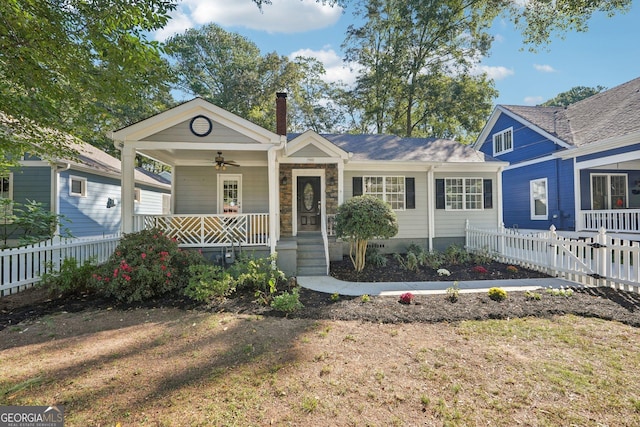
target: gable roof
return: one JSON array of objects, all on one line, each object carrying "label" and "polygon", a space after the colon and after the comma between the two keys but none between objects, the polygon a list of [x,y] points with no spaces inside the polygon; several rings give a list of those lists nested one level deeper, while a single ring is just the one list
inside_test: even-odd
[{"label": "gable roof", "polygon": [[379,161],[442,162],[497,162],[499,161],[471,147],[452,140],[433,138],[406,138],[390,135],[352,134],[321,134],[321,136],[346,152],[352,153],[351,161]]},{"label": "gable roof", "polygon": [[640,77],[626,83],[564,107],[551,107],[502,105],[501,107],[524,119],[568,144],[572,146],[578,147],[598,141],[626,135],[631,133],[640,132]]}]

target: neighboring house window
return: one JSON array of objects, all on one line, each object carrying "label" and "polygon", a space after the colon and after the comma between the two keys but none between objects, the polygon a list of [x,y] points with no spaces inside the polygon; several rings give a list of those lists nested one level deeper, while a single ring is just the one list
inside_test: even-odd
[{"label": "neighboring house window", "polygon": [[9,174],[9,176],[0,178],[0,198],[3,202],[0,206],[0,217],[5,220],[2,222],[7,222],[8,218],[13,215],[13,206],[12,199],[13,201],[12,186],[12,174]]},{"label": "neighboring house window", "polygon": [[513,128],[509,128],[493,135],[493,156],[509,152],[513,150]]},{"label": "neighboring house window", "polygon": [[228,214],[237,213],[241,213],[241,175],[218,174],[218,212]]},{"label": "neighboring house window", "polygon": [[483,190],[483,178],[446,178],[444,183],[445,199],[445,209],[450,210],[482,210],[484,205]]},{"label": "neighboring house window", "polygon": [[141,200],[141,189],[139,188],[134,188],[134,201],[136,202],[140,202]]},{"label": "neighboring house window", "polygon": [[405,210],[405,178],[401,176],[387,176],[383,177],[369,176],[365,176],[363,179],[363,193],[377,197],[389,203],[394,210]]},{"label": "neighboring house window", "polygon": [[539,179],[530,181],[530,198],[531,220],[544,220],[548,219],[548,192],[547,177],[542,179]]},{"label": "neighboring house window", "polygon": [[591,174],[591,189],[592,209],[596,210],[615,209],[623,209],[628,207],[628,200],[627,189],[628,187],[626,174]]},{"label": "neighboring house window", "polygon": [[86,178],[79,177],[75,176],[70,176],[69,187],[69,195],[77,197],[86,197],[87,193],[87,182]]}]

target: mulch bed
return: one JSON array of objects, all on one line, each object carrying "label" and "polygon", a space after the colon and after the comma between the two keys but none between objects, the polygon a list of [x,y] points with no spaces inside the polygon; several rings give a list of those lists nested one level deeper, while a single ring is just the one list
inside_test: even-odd
[{"label": "mulch bed", "polygon": [[[299,296],[304,308],[288,317],[299,318],[338,320],[348,320],[383,323],[428,322],[458,322],[466,320],[503,319],[534,316],[539,317],[548,317],[567,314],[618,321],[636,327],[640,327],[640,294],[605,288],[584,288],[576,287],[572,296],[555,296],[542,290],[538,292],[540,299],[535,299],[523,292],[509,292],[507,300],[500,302],[493,301],[485,294],[461,294],[456,302],[449,301],[445,295],[416,295],[413,304],[401,304],[396,297],[371,297],[365,302],[362,297],[341,296],[336,300],[327,294],[302,289]],[[50,297],[44,289],[33,288],[13,295],[0,297],[0,330],[25,321],[34,320],[46,315],[62,312],[77,312],[89,309],[100,310],[127,310],[156,307],[173,307],[188,310],[198,310],[270,316],[281,316],[283,314],[255,303],[251,293],[240,293],[219,303],[203,305],[183,297],[169,295],[140,304],[131,305],[119,303],[93,295],[65,296]],[[494,280],[507,278],[550,277],[543,274],[519,268],[517,272],[507,270],[505,264],[491,263],[483,265],[489,272],[482,274],[473,271],[472,266],[448,267],[451,277],[438,276],[435,272],[425,270],[412,276],[397,266],[389,265],[381,269],[370,267],[358,275],[354,274],[351,262],[347,259],[339,263],[331,263],[331,274],[344,280],[373,281],[475,280],[480,279]]]}]

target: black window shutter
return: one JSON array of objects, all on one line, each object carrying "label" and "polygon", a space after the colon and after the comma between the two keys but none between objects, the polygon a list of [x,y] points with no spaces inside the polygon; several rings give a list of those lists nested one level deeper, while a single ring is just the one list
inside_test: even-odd
[{"label": "black window shutter", "polygon": [[445,209],[445,180],[443,179],[437,179],[435,180],[436,186],[436,209]]},{"label": "black window shutter", "polygon": [[353,196],[359,196],[363,194],[363,178],[361,177],[353,177],[352,181],[353,191]]},{"label": "black window shutter", "polygon": [[484,204],[484,209],[491,209],[493,208],[492,197],[492,180],[490,179],[484,179],[483,182]]},{"label": "black window shutter", "polygon": [[411,177],[409,178],[405,178],[406,203],[406,209],[415,209],[415,178]]}]

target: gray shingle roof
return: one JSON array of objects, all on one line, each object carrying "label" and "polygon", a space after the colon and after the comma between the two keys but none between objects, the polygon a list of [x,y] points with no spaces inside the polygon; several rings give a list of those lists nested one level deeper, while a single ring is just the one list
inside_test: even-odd
[{"label": "gray shingle roof", "polygon": [[535,107],[504,105],[502,107],[514,113],[567,143],[576,146],[580,146],[601,140],[640,131],[640,77],[628,82],[565,107]]},{"label": "gray shingle roof", "polygon": [[[352,161],[405,161],[428,162],[484,162],[497,160],[478,151],[469,146],[452,140],[432,138],[405,138],[389,135],[353,134],[321,134],[321,136],[345,151],[353,153]],[[298,135],[289,135],[290,140]]]}]

